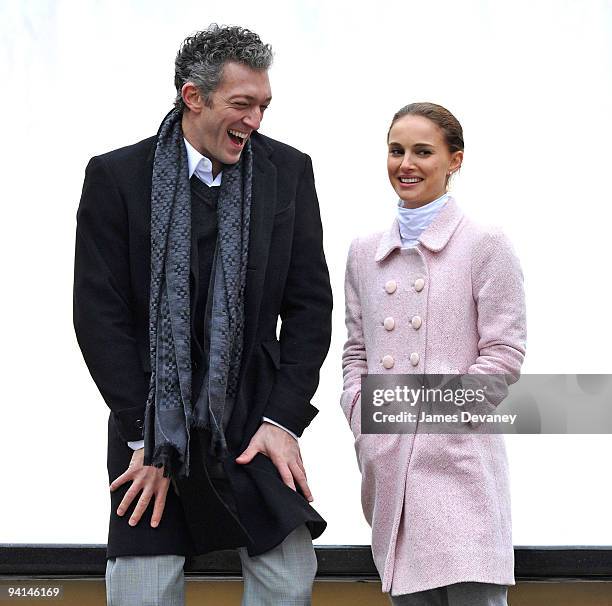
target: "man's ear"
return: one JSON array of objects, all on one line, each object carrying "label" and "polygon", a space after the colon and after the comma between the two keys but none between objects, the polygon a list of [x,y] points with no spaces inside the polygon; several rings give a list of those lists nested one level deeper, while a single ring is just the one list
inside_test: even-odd
[{"label": "man's ear", "polygon": [[182,86],[181,93],[183,101],[188,109],[196,113],[200,113],[205,105],[205,101],[198,87],[193,82],[187,82]]}]

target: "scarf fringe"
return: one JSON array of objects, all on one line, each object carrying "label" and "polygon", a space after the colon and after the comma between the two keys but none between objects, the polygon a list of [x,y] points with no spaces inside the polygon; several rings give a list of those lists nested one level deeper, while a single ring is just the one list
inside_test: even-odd
[{"label": "scarf fringe", "polygon": [[188,476],[189,470],[189,451],[187,448],[184,457],[175,445],[167,444],[162,444],[157,446],[150,462],[145,461],[145,465],[150,465],[157,468],[163,468],[163,475],[166,479],[168,477],[175,478],[184,478]]}]

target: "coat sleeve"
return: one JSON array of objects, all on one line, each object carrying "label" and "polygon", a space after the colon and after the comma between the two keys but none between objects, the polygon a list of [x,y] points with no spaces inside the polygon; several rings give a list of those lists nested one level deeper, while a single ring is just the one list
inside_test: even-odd
[{"label": "coat sleeve", "polygon": [[358,239],[351,243],[348,256],[345,279],[345,322],[348,334],[342,356],[343,382],[343,391],[341,397],[341,407],[348,421],[352,425],[353,410],[360,396],[361,390],[361,374],[367,374],[367,361],[362,324],[362,310],[359,291],[359,274]]},{"label": "coat sleeve", "polygon": [[295,198],[295,220],[290,263],[281,304],[280,313],[282,322],[280,334],[280,369],[263,415],[275,421],[299,436],[319,411],[309,403],[318,385],[320,368],[328,352],[331,336],[332,295],[328,271],[323,250],[322,228],[311,160],[307,155]]},{"label": "coat sleeve", "polygon": [[104,399],[113,412],[119,434],[126,442],[142,439],[145,404],[148,392],[148,382],[138,353],[130,295],[129,240],[127,213],[124,202],[104,158],[93,158],[87,166],[83,189],[77,216],[73,302],[73,321],[78,342],[89,370]]},{"label": "coat sleeve", "polygon": [[[468,374],[505,375],[505,380],[497,384],[491,382],[489,397],[490,404],[497,405],[507,394],[507,384],[512,384],[518,380],[526,349],[526,316],[523,277],[519,262],[507,238],[499,231],[484,234],[477,243],[472,260],[472,282],[473,296],[477,309],[478,347],[479,355],[468,370]],[[467,380],[465,376],[463,381],[464,387]]]}]

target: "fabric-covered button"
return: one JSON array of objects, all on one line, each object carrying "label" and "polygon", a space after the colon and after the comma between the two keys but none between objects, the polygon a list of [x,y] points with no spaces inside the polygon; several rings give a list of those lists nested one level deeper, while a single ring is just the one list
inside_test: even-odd
[{"label": "fabric-covered button", "polygon": [[397,283],[393,280],[389,280],[385,285],[385,290],[388,294],[392,294],[396,291],[397,287]]},{"label": "fabric-covered button", "polygon": [[388,317],[386,318],[385,318],[383,323],[386,330],[389,331],[393,330],[395,326],[395,322],[393,317]]},{"label": "fabric-covered button", "polygon": [[420,278],[419,278],[415,280],[414,285],[415,290],[418,292],[422,291],[424,287],[425,283],[424,279]]},{"label": "fabric-covered button", "polygon": [[422,324],[422,320],[420,316],[416,315],[412,317],[411,322],[412,327],[416,330],[420,328]]},{"label": "fabric-covered button", "polygon": [[394,365],[394,358],[390,355],[385,355],[382,359],[382,363],[385,369],[391,369]]},{"label": "fabric-covered button", "polygon": [[415,352],[412,352],[410,356],[410,361],[413,366],[417,366],[419,364],[420,358],[419,354]]}]

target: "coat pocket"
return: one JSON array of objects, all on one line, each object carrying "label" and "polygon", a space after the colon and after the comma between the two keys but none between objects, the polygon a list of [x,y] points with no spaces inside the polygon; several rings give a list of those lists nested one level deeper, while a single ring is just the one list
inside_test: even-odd
[{"label": "coat pocket", "polygon": [[277,208],[275,210],[275,219],[280,216],[289,211],[294,211],[295,205],[295,201],[296,200],[292,199],[287,201],[282,201],[277,204]]},{"label": "coat pocket", "polygon": [[350,413],[349,424],[355,438],[356,440],[361,434],[361,392],[358,392],[353,403],[351,407]]}]

